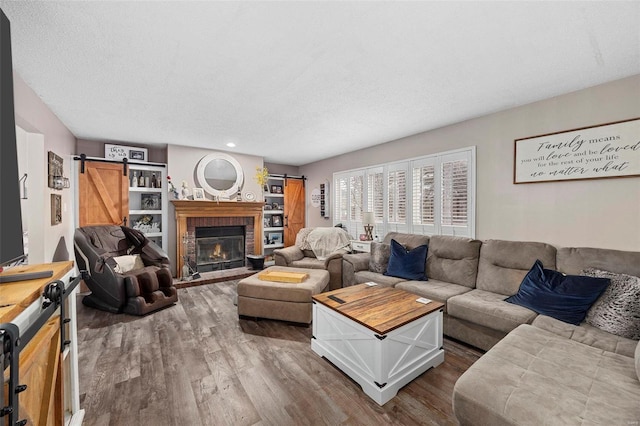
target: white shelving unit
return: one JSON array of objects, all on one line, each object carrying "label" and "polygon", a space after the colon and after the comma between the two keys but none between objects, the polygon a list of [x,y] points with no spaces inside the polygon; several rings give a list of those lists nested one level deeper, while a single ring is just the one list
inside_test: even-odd
[{"label": "white shelving unit", "polygon": [[[167,168],[163,165],[150,163],[149,165],[129,164],[129,219],[128,226],[141,231],[150,239],[166,251],[168,247],[167,226],[168,206],[168,191],[166,178]],[[138,180],[138,185],[134,187],[132,183],[135,176]],[[156,187],[151,186],[155,176]],[[144,183],[139,181],[142,175]]]},{"label": "white shelving unit", "polygon": [[[275,249],[284,247],[284,178],[269,176],[267,181],[269,192],[265,191],[264,196],[265,201],[263,231],[263,254],[265,257],[265,266],[270,266],[274,264],[273,251]],[[273,192],[274,186],[280,188],[280,192]],[[274,238],[279,235],[279,239]]]}]

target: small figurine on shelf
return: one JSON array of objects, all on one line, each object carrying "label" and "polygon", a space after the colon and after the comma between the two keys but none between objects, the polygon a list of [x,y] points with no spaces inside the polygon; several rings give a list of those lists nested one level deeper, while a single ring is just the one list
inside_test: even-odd
[{"label": "small figurine on shelf", "polygon": [[180,199],[188,199],[188,197],[190,194],[190,192],[186,181],[183,180],[182,182],[182,186],[181,195]]},{"label": "small figurine on shelf", "polygon": [[137,172],[135,171],[134,170],[131,182],[131,187],[138,187],[138,181]]},{"label": "small figurine on shelf", "polygon": [[174,199],[179,199],[179,195],[177,190],[173,183],[172,184],[171,177],[169,176],[167,176],[167,180],[168,182],[167,186],[168,188],[168,192],[172,195]]}]

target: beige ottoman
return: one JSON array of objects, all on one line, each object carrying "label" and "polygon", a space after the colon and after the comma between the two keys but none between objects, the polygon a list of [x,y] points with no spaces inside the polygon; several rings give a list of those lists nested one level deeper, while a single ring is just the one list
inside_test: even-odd
[{"label": "beige ottoman", "polygon": [[278,271],[301,272],[308,274],[308,278],[303,283],[285,283],[259,280],[258,273],[241,280],[238,284],[237,291],[238,295],[237,306],[239,316],[246,316],[281,320],[308,324],[312,323],[312,296],[321,293],[327,288],[329,281],[329,272],[325,270],[282,267],[278,266],[272,266],[264,271]]}]

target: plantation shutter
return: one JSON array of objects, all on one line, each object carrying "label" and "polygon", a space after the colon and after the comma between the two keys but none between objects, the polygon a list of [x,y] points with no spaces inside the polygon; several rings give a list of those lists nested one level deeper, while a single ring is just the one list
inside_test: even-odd
[{"label": "plantation shutter", "polygon": [[357,222],[361,222],[362,218],[364,198],[364,172],[356,172],[349,178],[350,196],[350,221]]},{"label": "plantation shutter", "polygon": [[334,222],[343,222],[348,220],[348,195],[349,191],[348,186],[348,180],[347,176],[341,175],[334,175],[334,195],[335,193],[334,202]]},{"label": "plantation shutter", "polygon": [[408,232],[407,219],[407,173],[408,163],[396,163],[388,166],[387,177],[387,195],[388,199],[387,206],[387,215],[388,231]]},{"label": "plantation shutter", "polygon": [[367,169],[366,174],[367,179],[366,184],[367,206],[366,211],[373,212],[375,220],[373,234],[382,237],[385,235],[384,228],[384,173],[382,167]]},{"label": "plantation shutter", "polygon": [[437,210],[437,201],[436,157],[411,162],[412,163],[412,232],[423,234],[436,234],[438,226],[436,214]]},{"label": "plantation shutter", "polygon": [[471,215],[470,208],[471,201],[470,180],[470,157],[468,152],[452,154],[441,157],[440,168],[441,177],[440,190],[441,205],[440,210],[441,233],[445,235],[455,235],[470,236],[471,232],[470,219]]}]

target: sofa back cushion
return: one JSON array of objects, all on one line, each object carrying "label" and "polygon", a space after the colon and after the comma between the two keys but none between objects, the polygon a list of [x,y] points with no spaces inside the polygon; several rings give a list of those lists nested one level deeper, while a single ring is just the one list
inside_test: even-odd
[{"label": "sofa back cushion", "polygon": [[497,240],[487,240],[481,245],[476,285],[478,289],[509,296],[516,294],[523,279],[538,258],[541,262],[546,269],[556,269],[556,248],[548,244],[536,242],[528,242]]},{"label": "sofa back cushion", "polygon": [[575,248],[563,247],[557,249],[557,269],[561,272],[568,274],[579,274],[583,269],[592,268],[617,273],[630,275],[640,277],[640,252],[624,251],[594,248]]},{"label": "sofa back cushion", "polygon": [[426,273],[429,278],[474,288],[476,284],[478,265],[480,254],[481,241],[468,238],[449,236],[435,235],[430,237],[428,254],[426,262],[427,268]]},{"label": "sofa back cushion", "polygon": [[411,250],[417,247],[423,245],[429,245],[429,236],[424,235],[410,234],[394,232],[390,232],[384,237],[383,243],[390,244],[392,239],[403,245],[407,250]]},{"label": "sofa back cushion", "polygon": [[389,261],[391,254],[391,248],[390,244],[382,243],[373,241],[371,244],[369,262],[369,271],[377,273],[382,274],[386,273]]}]

